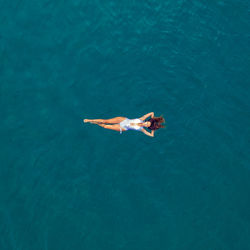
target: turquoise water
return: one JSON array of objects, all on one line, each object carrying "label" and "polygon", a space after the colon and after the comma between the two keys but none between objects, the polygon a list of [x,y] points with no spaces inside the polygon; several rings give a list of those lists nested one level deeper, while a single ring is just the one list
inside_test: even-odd
[{"label": "turquoise water", "polygon": [[[14,1],[0,0],[0,102],[1,106],[0,141],[0,250],[44,250],[51,249],[118,250],[250,250],[250,144],[250,77],[249,73],[250,65],[249,33],[250,29],[249,1],[208,1],[188,0],[150,1],[128,0],[110,1],[106,0],[78,1]],[[84,118],[94,119],[121,116],[136,118],[153,111],[157,117],[162,114],[166,121],[166,128],[156,131],[154,139],[136,131],[128,131],[123,134],[94,125],[81,123]]]}]

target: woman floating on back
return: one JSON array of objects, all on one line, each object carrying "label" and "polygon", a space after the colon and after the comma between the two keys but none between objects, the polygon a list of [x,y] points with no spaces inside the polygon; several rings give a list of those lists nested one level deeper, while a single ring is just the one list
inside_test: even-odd
[{"label": "woman floating on back", "polygon": [[[131,130],[135,130],[140,131],[149,136],[154,137],[154,131],[160,128],[166,127],[160,124],[165,122],[165,120],[162,116],[158,117],[154,117],[154,112],[151,112],[139,118],[134,119],[130,119],[125,117],[117,117],[109,119],[83,119],[84,123],[90,122],[90,123],[99,125],[100,126],[104,128],[113,130],[118,131],[120,131],[120,135],[123,131]],[[150,133],[144,129],[144,127],[148,128],[152,132]],[[150,115],[151,117],[149,120],[145,121]]]}]

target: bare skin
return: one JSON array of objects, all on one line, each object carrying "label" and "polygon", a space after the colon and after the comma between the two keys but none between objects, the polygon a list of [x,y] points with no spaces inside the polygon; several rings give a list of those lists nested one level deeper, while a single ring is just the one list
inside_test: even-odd
[{"label": "bare skin", "polygon": [[[96,124],[107,129],[115,130],[116,131],[120,131],[120,122],[128,118],[124,117],[114,117],[116,118],[106,119],[83,119],[84,123],[88,123]],[[135,123],[131,123],[131,125],[135,125],[143,127],[150,127],[151,124],[148,120],[147,122],[139,123],[133,124]],[[149,116],[154,117],[154,112],[151,112],[139,118],[140,119],[143,121],[149,117]],[[143,128],[141,131],[145,134],[149,136],[154,137],[154,130],[150,131],[152,132],[150,133],[146,130]],[[126,130],[122,128],[122,131],[126,131]]]}]

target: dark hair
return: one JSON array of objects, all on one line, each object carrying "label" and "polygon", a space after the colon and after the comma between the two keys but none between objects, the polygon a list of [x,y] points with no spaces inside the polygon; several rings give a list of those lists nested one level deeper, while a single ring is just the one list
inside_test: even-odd
[{"label": "dark hair", "polygon": [[159,117],[154,117],[148,120],[150,122],[151,122],[150,128],[149,126],[148,129],[152,130],[156,130],[160,128],[165,128],[165,126],[161,125],[161,123],[165,123],[165,120],[162,115]]}]

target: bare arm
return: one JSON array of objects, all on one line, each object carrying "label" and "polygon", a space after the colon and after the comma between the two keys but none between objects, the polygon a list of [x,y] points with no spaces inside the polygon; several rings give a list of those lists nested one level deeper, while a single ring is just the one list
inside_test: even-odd
[{"label": "bare arm", "polygon": [[143,128],[141,131],[145,134],[151,137],[154,137],[154,130],[150,131],[152,132],[150,133],[146,130]]},{"label": "bare arm", "polygon": [[151,112],[139,118],[140,119],[144,121],[146,119],[147,119],[150,115],[152,119],[154,116],[154,112]]}]

